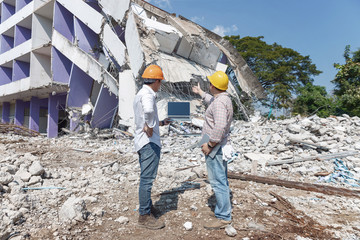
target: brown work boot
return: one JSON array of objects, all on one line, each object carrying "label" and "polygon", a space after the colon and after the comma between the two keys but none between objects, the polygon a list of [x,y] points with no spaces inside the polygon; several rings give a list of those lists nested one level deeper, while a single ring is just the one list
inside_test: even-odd
[{"label": "brown work boot", "polygon": [[213,217],[210,221],[204,224],[204,228],[209,229],[222,229],[229,225],[230,223],[231,225],[231,221],[227,221],[222,219],[214,218]]},{"label": "brown work boot", "polygon": [[160,229],[164,227],[165,227],[165,223],[160,221],[161,220],[157,220],[152,214],[147,214],[149,215],[139,215],[138,224],[139,228],[140,227],[151,229]]}]

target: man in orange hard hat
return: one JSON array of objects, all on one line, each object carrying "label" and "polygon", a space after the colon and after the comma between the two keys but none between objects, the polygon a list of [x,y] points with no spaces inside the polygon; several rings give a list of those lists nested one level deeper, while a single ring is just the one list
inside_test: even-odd
[{"label": "man in orange hard hat", "polygon": [[134,140],[135,144],[135,149],[139,156],[139,160],[141,171],[140,175],[139,198],[139,215],[138,226],[150,229],[159,229],[165,226],[164,222],[161,222],[152,215],[155,210],[152,204],[151,195],[152,184],[157,174],[160,157],[161,146],[160,137],[159,126],[164,126],[170,123],[167,118],[159,122],[157,108],[155,99],[156,94],[159,90],[164,79],[163,73],[160,67],[156,65],[150,65],[145,70],[142,76],[144,83],[143,87],[137,94],[134,100],[133,106],[135,118],[135,127],[136,127]]},{"label": "man in orange hard hat", "polygon": [[[233,108],[230,96],[226,91],[228,87],[229,78],[223,71],[217,71],[212,75],[207,77],[210,82],[210,94],[206,93],[201,89],[199,84],[192,88],[193,92],[199,94],[208,105],[205,114],[205,121],[203,126],[202,135],[207,134],[209,137],[209,142],[205,143],[201,146],[202,151],[205,155],[208,177],[210,183],[215,195],[217,201],[214,213],[215,217],[203,226],[208,229],[217,229],[224,228],[231,223],[231,214],[230,191],[227,175],[227,163],[226,158],[223,157],[223,153],[227,152],[227,149],[231,148],[228,142],[229,138],[230,126],[233,119]],[[217,151],[213,158],[209,156],[209,155],[217,144],[221,146]]]}]

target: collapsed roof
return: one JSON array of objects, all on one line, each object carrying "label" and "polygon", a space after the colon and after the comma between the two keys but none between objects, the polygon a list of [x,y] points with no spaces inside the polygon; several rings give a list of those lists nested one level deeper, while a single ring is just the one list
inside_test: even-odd
[{"label": "collapsed roof", "polygon": [[[244,60],[229,42],[216,34],[181,16],[177,17],[173,14],[168,13],[142,0],[134,0],[129,3],[129,8],[124,16],[121,25],[125,26],[125,42],[127,49],[129,64],[134,79],[139,79],[142,72],[147,65],[155,63],[162,67],[167,82],[163,88],[161,95],[165,96],[188,97],[192,92],[183,88],[187,85],[189,89],[193,82],[203,82],[207,81],[205,77],[218,70],[221,70],[228,73],[231,81],[228,91],[234,98],[239,106],[242,107],[239,96],[242,91],[249,95],[259,98],[264,98],[264,93],[263,88]],[[126,89],[121,89],[122,81],[120,73],[120,90],[119,99],[125,98],[129,100],[130,94]],[[122,105],[129,105],[124,101],[120,101],[119,112],[120,116],[125,119],[130,117],[129,111],[121,112]],[[137,88],[141,85],[141,81],[135,81]],[[246,109],[242,109],[246,118]],[[105,7],[104,12],[110,12]],[[137,89],[134,85],[132,89]]]}]

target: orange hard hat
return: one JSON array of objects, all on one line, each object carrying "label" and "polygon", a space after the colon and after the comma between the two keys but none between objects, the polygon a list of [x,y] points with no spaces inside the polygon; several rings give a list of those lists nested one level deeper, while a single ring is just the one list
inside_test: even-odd
[{"label": "orange hard hat", "polygon": [[155,65],[149,65],[145,70],[142,76],[142,78],[147,79],[155,79],[164,80],[164,78],[162,70],[159,66]]}]

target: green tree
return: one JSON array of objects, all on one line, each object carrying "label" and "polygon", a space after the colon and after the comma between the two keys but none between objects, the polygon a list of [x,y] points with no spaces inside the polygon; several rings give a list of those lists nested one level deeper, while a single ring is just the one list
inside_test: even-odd
[{"label": "green tree", "polygon": [[339,70],[336,75],[334,80],[331,82],[335,84],[334,95],[337,96],[339,103],[339,108],[341,112],[346,113],[352,116],[360,116],[360,49],[353,53],[353,55],[351,58],[350,46],[345,46],[344,57],[346,61],[343,65],[338,64],[334,64],[334,67]]},{"label": "green tree", "polygon": [[289,48],[285,48],[276,43],[270,45],[263,41],[263,37],[247,37],[241,38],[238,36],[227,36],[224,38],[230,41],[241,55],[258,78],[265,90],[269,98],[267,101],[268,105],[273,104],[275,108],[289,108],[292,104],[293,95],[297,93],[297,89],[300,87],[313,82],[312,76],[315,76],[321,73],[311,61],[310,56],[303,56],[294,50]]},{"label": "green tree", "polygon": [[332,97],[327,96],[327,92],[325,86],[319,86],[309,83],[304,86],[298,89],[299,94],[294,101],[294,105],[292,111],[293,114],[299,114],[304,116],[308,116],[316,113],[319,117],[327,117],[330,115],[335,114],[335,102]]}]

